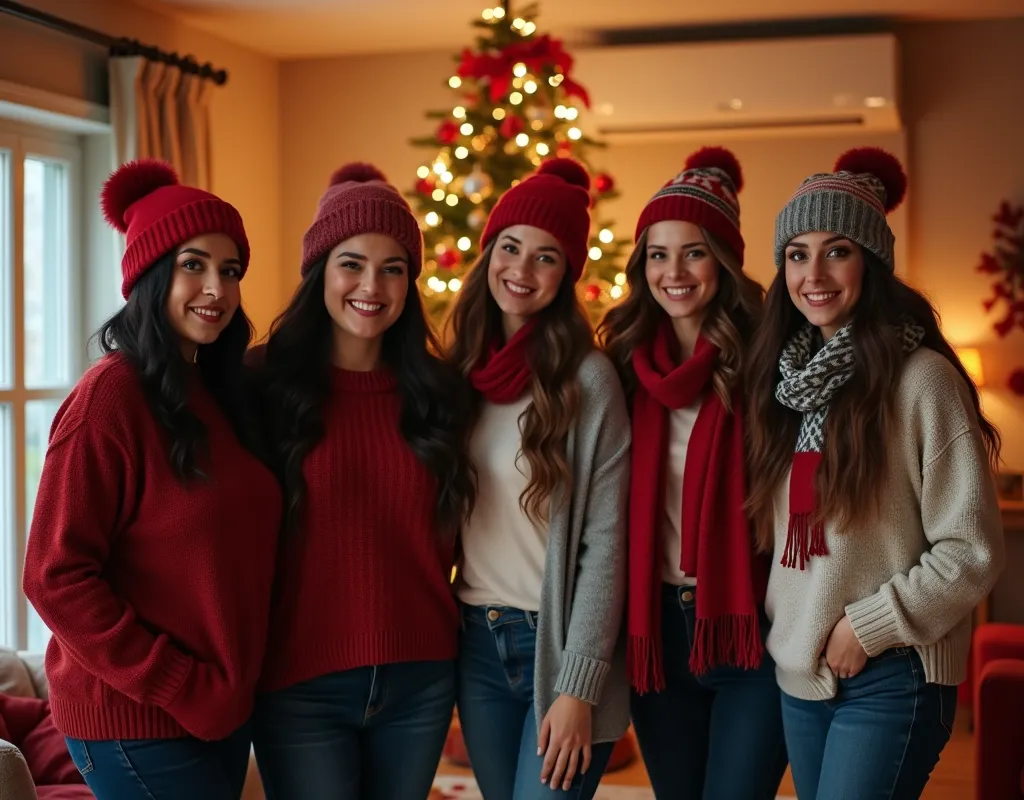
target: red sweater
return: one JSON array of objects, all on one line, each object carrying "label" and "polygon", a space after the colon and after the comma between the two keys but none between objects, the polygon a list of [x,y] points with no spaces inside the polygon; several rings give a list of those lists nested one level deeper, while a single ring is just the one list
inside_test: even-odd
[{"label": "red sweater", "polygon": [[281,512],[281,494],[273,474],[241,446],[216,403],[197,380],[190,385],[189,407],[207,426],[210,457],[199,462],[211,481],[179,484],[168,461],[165,434],[149,411],[136,372],[122,356],[112,355],[90,368],[55,416],[29,537],[24,574],[24,592],[53,634],[45,656],[54,725],[68,737],[87,739],[198,737],[211,740],[226,737],[248,718],[265,645]]},{"label": "red sweater", "polygon": [[333,369],[333,393],[325,408],[324,437],[305,459],[304,472],[308,490],[303,523],[297,532],[285,534],[268,653],[260,689],[271,691],[332,672],[388,663],[453,659],[457,652],[458,612],[450,586],[453,546],[441,544],[435,524],[436,481],[407,445],[399,430],[401,399],[394,379],[387,371],[355,372]]}]

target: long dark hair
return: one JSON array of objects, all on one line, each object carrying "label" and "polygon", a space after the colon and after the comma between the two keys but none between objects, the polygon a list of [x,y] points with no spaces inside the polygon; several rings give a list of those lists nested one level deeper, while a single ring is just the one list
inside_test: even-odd
[{"label": "long dark hair", "polygon": [[[166,305],[176,261],[176,253],[172,251],[159,259],[135,283],[125,305],[101,326],[95,336],[104,354],[120,353],[136,368],[152,413],[169,437],[169,462],[179,481],[185,484],[191,479],[206,480],[200,459],[208,454],[207,428],[187,406],[189,366],[182,353],[180,336],[172,329],[167,316]],[[240,305],[229,323],[213,343],[199,346],[196,355],[196,367],[201,381],[217,402],[242,444],[258,455],[261,451],[249,405],[246,401],[247,389],[243,360],[253,334],[253,327]]]},{"label": "long dark hair", "polygon": [[[530,480],[520,499],[520,506],[530,519],[540,522],[550,516],[546,504],[555,489],[571,487],[571,470],[566,453],[567,438],[578,417],[580,399],[577,375],[580,364],[595,345],[590,323],[577,297],[569,265],[556,296],[548,306],[537,314],[538,328],[532,333],[527,356],[532,372],[532,402],[525,413],[522,436],[522,452],[531,467]],[[449,359],[464,377],[484,359],[491,343],[503,335],[501,311],[490,292],[488,274],[491,257],[495,244],[492,240],[469,271],[448,319]],[[474,391],[473,422],[478,415],[482,398]]]},{"label": "long dark hair", "polygon": [[[726,409],[731,411],[733,391],[741,379],[751,338],[760,320],[764,295],[763,287],[743,272],[740,260],[722,239],[702,229],[708,248],[720,265],[718,291],[710,303],[702,327],[702,334],[719,349],[720,354],[712,379],[713,388]],[[653,338],[665,312],[651,293],[646,276],[647,229],[637,241],[625,270],[629,292],[622,302],[608,310],[598,327],[598,338],[619,373],[628,397],[636,390],[637,379],[632,364],[632,356],[637,347]]]},{"label": "long dark hair", "polygon": [[[855,363],[853,375],[832,401],[825,425],[825,450],[814,488],[819,501],[818,517],[836,520],[841,526],[863,524],[877,509],[877,502],[886,480],[886,444],[894,433],[894,404],[900,376],[907,355],[893,328],[906,319],[920,325],[926,332],[921,345],[938,352],[951,363],[967,384],[992,468],[999,462],[1000,434],[982,413],[977,388],[941,331],[937,313],[927,298],[903,282],[869,250],[862,249],[864,264],[862,292],[851,327]],[[775,494],[791,464],[802,415],[785,407],[775,399],[775,389],[780,377],[778,362],[785,344],[807,320],[790,300],[783,266],[777,274],[767,294],[764,317],[751,352],[747,383],[751,406],[747,427],[750,449],[749,473],[751,482],[748,506],[755,525],[760,549],[772,549]]]},{"label": "long dark hair", "polygon": [[[331,394],[332,321],[324,302],[325,256],[310,268],[287,307],[272,324],[259,380],[266,424],[276,466],[284,486],[286,503],[285,526],[290,532],[299,529],[308,491],[302,468],[306,457],[324,435],[324,407]],[[402,399],[401,434],[419,460],[437,480],[436,520],[442,539],[451,541],[473,506],[475,486],[467,450],[467,395],[457,374],[440,358],[440,346],[426,319],[420,296],[412,279],[401,315],[383,335],[381,360],[395,375]]]}]

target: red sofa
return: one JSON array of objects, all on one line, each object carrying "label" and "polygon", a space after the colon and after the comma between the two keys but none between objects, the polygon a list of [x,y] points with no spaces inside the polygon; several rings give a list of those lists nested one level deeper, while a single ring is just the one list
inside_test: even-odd
[{"label": "red sofa", "polygon": [[975,742],[975,800],[1024,800],[1024,626],[989,622],[975,630],[973,645],[973,662]]}]

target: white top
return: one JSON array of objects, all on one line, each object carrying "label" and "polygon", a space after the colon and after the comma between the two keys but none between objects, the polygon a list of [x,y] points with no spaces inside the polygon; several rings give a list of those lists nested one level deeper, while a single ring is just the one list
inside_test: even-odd
[{"label": "white top", "polygon": [[532,611],[539,611],[548,540],[548,525],[534,525],[520,507],[520,497],[529,482],[530,472],[529,462],[521,452],[521,418],[533,400],[529,392],[519,402],[505,405],[484,403],[470,442],[470,454],[478,473],[477,497],[473,513],[462,532],[462,558],[457,589],[459,600],[470,605],[501,605]]},{"label": "white top", "polygon": [[666,465],[665,512],[662,518],[662,538],[663,544],[662,581],[677,586],[696,585],[696,575],[687,575],[680,567],[682,538],[681,523],[684,470],[689,441],[700,407],[700,401],[694,405],[686,408],[669,411],[669,438]]}]

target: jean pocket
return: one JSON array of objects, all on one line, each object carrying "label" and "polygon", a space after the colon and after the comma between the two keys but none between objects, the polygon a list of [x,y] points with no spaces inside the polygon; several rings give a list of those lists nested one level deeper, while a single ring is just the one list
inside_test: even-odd
[{"label": "jean pocket", "polygon": [[957,687],[953,686],[938,685],[938,702],[940,723],[948,736],[952,736],[956,713],[957,699]]},{"label": "jean pocket", "polygon": [[93,771],[94,767],[85,741],[66,737],[65,742],[71,758],[78,771],[83,777]]}]

